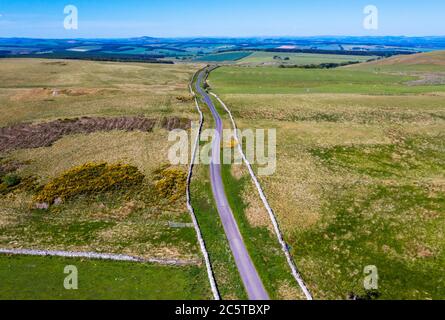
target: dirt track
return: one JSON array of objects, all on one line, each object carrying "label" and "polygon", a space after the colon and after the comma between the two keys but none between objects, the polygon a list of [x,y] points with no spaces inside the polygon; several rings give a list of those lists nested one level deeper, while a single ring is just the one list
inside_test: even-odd
[{"label": "dirt track", "polygon": [[8,127],[0,128],[0,153],[18,149],[30,148],[47,147],[52,145],[56,141],[67,135],[117,130],[128,131],[139,131],[150,132],[159,122],[159,126],[168,130],[179,128],[184,129],[190,128],[190,120],[179,118],[165,118],[159,121],[155,119],[150,119],[142,117],[117,117],[113,118],[91,117],[84,117],[80,118],[58,120],[46,123],[34,124],[25,123]]}]

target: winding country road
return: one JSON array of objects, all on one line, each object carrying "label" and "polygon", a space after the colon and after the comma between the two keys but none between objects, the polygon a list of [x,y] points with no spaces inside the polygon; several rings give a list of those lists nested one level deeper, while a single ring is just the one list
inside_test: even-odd
[{"label": "winding country road", "polygon": [[195,91],[200,94],[212,113],[216,126],[216,135],[212,145],[212,158],[210,164],[210,174],[212,189],[220,217],[232,252],[240,275],[250,300],[268,300],[269,297],[250,257],[244,243],[234,216],[228,202],[224,188],[221,174],[220,153],[221,140],[223,129],[222,121],[209,95],[201,88],[206,74],[205,70],[198,73],[198,78],[195,84]]}]

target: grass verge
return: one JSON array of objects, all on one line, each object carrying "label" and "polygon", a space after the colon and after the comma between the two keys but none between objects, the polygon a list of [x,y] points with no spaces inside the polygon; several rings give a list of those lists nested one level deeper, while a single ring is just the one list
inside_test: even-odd
[{"label": "grass verge", "polygon": [[206,243],[218,288],[222,299],[247,299],[242,283],[219,216],[214,202],[209,179],[209,173],[208,166],[202,166],[195,170],[195,175],[199,176],[199,180],[196,176],[193,180],[191,188],[192,200],[192,204],[200,226],[203,237]]},{"label": "grass verge", "polygon": [[243,191],[250,178],[249,176],[242,177],[238,180],[232,176],[231,169],[231,165],[222,165],[222,176],[225,189],[229,203],[238,225],[246,246],[250,255],[268,293],[272,299],[282,299],[280,291],[285,283],[294,286],[295,281],[292,277],[289,269],[287,263],[275,236],[265,227],[252,227],[246,217],[245,213],[246,205],[242,197]]}]

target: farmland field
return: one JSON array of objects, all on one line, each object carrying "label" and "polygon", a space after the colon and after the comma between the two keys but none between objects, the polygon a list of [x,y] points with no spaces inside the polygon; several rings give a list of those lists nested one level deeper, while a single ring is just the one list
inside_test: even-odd
[{"label": "farmland field", "polygon": [[253,52],[252,54],[238,61],[238,64],[250,64],[254,65],[267,64],[310,65],[312,64],[331,63],[363,62],[377,58],[374,56],[364,56],[344,55],[322,54],[299,53],[267,52]]},{"label": "farmland field", "polygon": [[218,85],[218,92],[225,93],[262,94],[260,93],[273,94],[318,93],[354,93],[359,94],[382,95],[439,92],[445,92],[445,85],[407,85],[411,81],[418,80],[417,76],[405,74],[390,74],[340,68],[328,70],[320,69],[304,69],[294,68],[284,69],[273,67],[243,68],[236,66],[220,68],[213,72],[209,83]]},{"label": "farmland field", "polygon": [[[369,299],[368,292],[363,289],[364,268],[369,265],[376,265],[379,275],[378,299],[441,299],[445,290],[445,285],[440,271],[445,263],[444,239],[445,211],[445,121],[444,84],[412,83],[425,75],[420,72],[426,69],[440,77],[440,65],[436,69],[426,68],[421,54],[418,64],[412,63],[409,68],[418,70],[411,74],[402,63],[399,73],[395,63],[388,72],[366,71],[367,64],[332,70],[303,70],[299,69],[222,67],[212,72],[208,81],[211,87],[231,109],[240,128],[277,128],[277,171],[274,175],[259,177],[278,219],[302,275],[316,299],[345,299],[356,296]],[[251,214],[250,223],[252,227],[267,229],[267,225],[258,224],[260,212],[256,211],[258,218]],[[251,202],[252,193],[243,191],[243,203]]]},{"label": "farmland field", "polygon": [[[40,257],[18,256],[9,257],[1,256],[0,261],[0,276],[2,280],[0,288],[0,299],[5,300],[27,299],[38,300],[69,299],[67,300],[88,299],[96,300],[109,299],[163,300],[170,299],[174,300],[181,299],[199,300],[209,299],[205,274],[201,272],[199,268],[194,266],[186,267],[173,267],[123,262],[117,262],[94,260],[85,260],[49,257]],[[78,268],[78,290],[66,290],[63,285],[65,276],[64,269],[68,265],[73,265]]]},{"label": "farmland field", "polygon": [[435,51],[426,53],[419,55],[410,55],[406,56],[402,55],[379,61],[375,61],[355,66],[349,66],[348,68],[378,72],[393,72],[397,73],[406,72],[429,72],[443,74],[445,71],[445,57],[442,51]]},{"label": "farmland field", "polygon": [[250,52],[245,52],[240,51],[236,52],[232,52],[220,53],[208,55],[195,59],[195,61],[216,62],[232,61],[236,61],[244,58],[250,55],[252,53]]}]

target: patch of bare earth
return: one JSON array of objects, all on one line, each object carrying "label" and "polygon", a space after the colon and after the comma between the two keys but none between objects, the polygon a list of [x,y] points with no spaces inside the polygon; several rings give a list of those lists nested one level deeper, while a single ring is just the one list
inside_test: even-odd
[{"label": "patch of bare earth", "polygon": [[253,185],[254,184],[249,184],[249,187],[244,191],[243,197],[247,203],[247,207],[245,210],[246,217],[250,225],[254,227],[267,227],[270,232],[273,232],[273,227],[267,212],[262,202],[259,198],[257,191]]},{"label": "patch of bare earth", "polygon": [[437,253],[435,249],[426,245],[423,241],[419,240],[413,240],[408,243],[407,248],[407,253],[410,260],[423,259],[433,258],[437,256]]},{"label": "patch of bare earth", "polygon": [[244,165],[242,164],[233,164],[231,167],[231,174],[235,179],[239,180],[246,174],[246,170],[244,169]]},{"label": "patch of bare earth", "polygon": [[93,218],[105,218],[109,219],[111,218],[117,220],[124,220],[127,218],[135,211],[142,208],[145,208],[145,204],[141,201],[129,201],[124,204],[120,207],[115,209],[110,209],[106,207],[103,203],[98,204],[97,209],[91,216]]},{"label": "patch of bare earth", "polygon": [[424,74],[420,75],[420,79],[407,82],[408,85],[413,86],[434,85],[441,85],[445,84],[445,74],[441,73],[427,73],[429,74]]},{"label": "patch of bare earth", "polygon": [[[0,128],[0,152],[5,152],[18,149],[49,147],[56,141],[67,135],[91,133],[101,131],[111,131],[115,130],[151,132],[158,122],[156,119],[150,119],[143,117],[117,117],[113,118],[97,117],[84,117],[80,118],[68,119],[54,121],[45,123],[34,124],[24,123],[8,127]],[[190,120],[177,118],[165,118],[160,121],[160,127],[170,130],[178,128],[185,129],[190,128]]]},{"label": "patch of bare earth", "polygon": [[187,129],[191,127],[191,125],[190,120],[186,118],[171,117],[169,118],[163,118],[161,121],[160,126],[165,129],[167,130],[182,129]]}]

